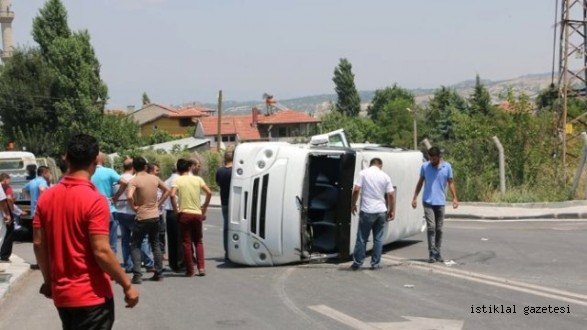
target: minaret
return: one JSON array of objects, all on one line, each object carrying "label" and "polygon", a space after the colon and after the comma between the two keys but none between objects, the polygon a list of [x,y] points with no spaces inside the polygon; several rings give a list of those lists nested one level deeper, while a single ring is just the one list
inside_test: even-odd
[{"label": "minaret", "polygon": [[3,61],[12,55],[13,46],[12,33],[12,22],[14,18],[14,13],[11,9],[11,0],[0,0],[0,22],[2,34],[2,40],[3,42],[2,47],[2,51],[0,51],[0,57]]}]

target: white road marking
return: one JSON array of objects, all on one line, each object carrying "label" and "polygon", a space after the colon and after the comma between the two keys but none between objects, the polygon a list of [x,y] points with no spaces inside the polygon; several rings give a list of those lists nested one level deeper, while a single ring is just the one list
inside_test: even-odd
[{"label": "white road marking", "polygon": [[405,316],[401,316],[409,321],[393,322],[386,322],[370,323],[364,322],[325,305],[316,305],[307,307],[321,314],[337,321],[349,327],[359,330],[405,330],[443,329],[445,330],[462,329],[465,321],[427,318]]},{"label": "white road marking", "polygon": [[307,307],[321,314],[331,318],[344,324],[354,329],[361,330],[378,330],[381,328],[378,328],[360,320],[354,318],[348,315],[331,308],[325,305],[316,305]]},{"label": "white road marking", "polygon": [[505,278],[481,274],[442,266],[432,265],[423,262],[411,261],[387,255],[381,257],[392,262],[401,262],[415,268],[445,275],[494,286],[535,295],[584,306],[587,306],[587,295],[580,294],[556,289],[517,281],[513,281]]},{"label": "white road marking", "polygon": [[520,222],[559,222],[557,223],[566,222],[587,222],[587,219],[541,219],[537,218],[535,219],[505,219],[501,220],[495,219],[445,219],[445,222],[480,222],[487,223]]}]

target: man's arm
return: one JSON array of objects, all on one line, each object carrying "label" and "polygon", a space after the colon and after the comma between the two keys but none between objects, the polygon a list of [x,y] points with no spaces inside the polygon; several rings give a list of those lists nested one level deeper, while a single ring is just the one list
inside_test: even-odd
[{"label": "man's arm", "polygon": [[352,194],[351,211],[353,215],[356,215],[357,210],[357,206],[358,198],[360,193],[361,187],[357,185],[354,185],[353,188]]},{"label": "man's arm", "polygon": [[125,179],[121,177],[118,181],[119,187],[118,189],[112,197],[112,201],[113,203],[117,203],[119,198],[127,187],[128,185],[128,181]]},{"label": "man's arm", "polygon": [[387,203],[388,207],[387,216],[387,221],[391,221],[394,220],[395,216],[395,191],[393,191],[387,193]]},{"label": "man's arm", "polygon": [[416,186],[412,201],[412,207],[415,209],[417,206],[417,198],[420,192],[424,182],[424,177],[422,176],[420,176],[419,180]]},{"label": "man's arm", "polygon": [[176,196],[177,192],[177,188],[176,187],[172,187],[170,194],[171,202],[172,207],[174,212],[177,214],[178,212],[178,208]]},{"label": "man's arm", "polygon": [[120,265],[117,258],[111,249],[109,241],[109,236],[105,234],[90,234],[90,244],[96,261],[101,269],[105,272],[110,275],[112,279],[122,287],[125,297],[126,307],[132,308],[139,302],[139,293],[132,285],[129,279]]},{"label": "man's arm", "polygon": [[452,205],[454,209],[458,208],[459,204],[456,192],[456,187],[454,183],[454,181],[451,177],[451,179],[448,179],[448,183],[449,189],[451,193],[452,197]]},{"label": "man's arm", "polygon": [[207,211],[207,209],[211,199],[212,193],[209,187],[205,184],[201,186],[201,189],[205,191],[206,196],[204,204],[203,203],[201,207],[202,211],[202,215],[205,215]]},{"label": "man's arm", "polygon": [[159,189],[163,192],[161,197],[158,203],[157,208],[160,209],[162,205],[163,205],[170,194],[170,190],[165,183],[161,180],[159,180]]},{"label": "man's arm", "polygon": [[23,194],[24,194],[27,199],[30,199],[31,195],[30,197],[30,180],[21,190]]},{"label": "man's arm", "polygon": [[45,191],[49,188],[48,184],[40,184],[38,190],[39,188],[39,196]]},{"label": "man's arm", "polygon": [[130,206],[135,212],[138,210],[138,206],[136,204],[135,206],[134,194],[136,187],[132,184],[131,183],[128,187],[127,192],[127,201]]},{"label": "man's arm", "polygon": [[33,246],[35,255],[37,262],[42,274],[44,282],[41,288],[41,293],[45,295],[47,298],[51,298],[51,290],[50,292],[52,278],[51,278],[49,254],[45,230],[42,228],[33,228]]},{"label": "man's arm", "polygon": [[7,199],[2,199],[4,200],[0,201],[0,207],[3,213],[4,217],[4,221],[6,224],[10,224],[12,221],[12,214],[9,200]]}]

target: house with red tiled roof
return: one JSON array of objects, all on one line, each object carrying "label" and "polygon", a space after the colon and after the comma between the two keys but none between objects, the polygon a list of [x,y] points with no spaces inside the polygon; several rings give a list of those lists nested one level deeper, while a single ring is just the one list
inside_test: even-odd
[{"label": "house with red tiled roof", "polygon": [[[233,145],[241,142],[254,141],[286,141],[296,139],[314,134],[320,120],[305,113],[286,109],[268,114],[261,114],[257,108],[253,108],[250,115],[226,115],[221,117],[220,130],[222,141],[227,145]],[[209,116],[198,118],[198,126],[196,130],[196,136],[203,138],[209,138],[215,145],[218,137],[218,116]]]},{"label": "house with red tiled roof", "polygon": [[163,130],[175,136],[182,136],[187,134],[190,128],[194,127],[194,119],[209,116],[214,110],[202,107],[191,106],[184,108],[176,108],[155,103],[151,103],[144,106],[144,107],[129,114],[139,125],[141,135],[148,136],[157,130]]}]

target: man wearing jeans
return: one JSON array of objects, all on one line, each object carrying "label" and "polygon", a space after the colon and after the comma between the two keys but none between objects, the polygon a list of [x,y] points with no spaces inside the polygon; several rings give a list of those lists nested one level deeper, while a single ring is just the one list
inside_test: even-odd
[{"label": "man wearing jeans", "polygon": [[[128,202],[125,189],[116,203],[116,211],[115,216],[120,225],[122,254],[123,260],[123,267],[127,273],[132,273],[133,269],[133,264],[131,254],[131,236],[133,229],[136,215],[133,209]],[[147,270],[154,270],[154,262],[150,255],[150,249],[148,245],[148,241],[144,239],[141,244],[141,251],[143,264]],[[123,165],[123,172],[120,177],[130,183],[134,176],[133,162],[134,161],[130,158],[124,160]],[[117,186],[114,190],[118,190]]]},{"label": "man wearing jeans", "polygon": [[433,263],[437,261],[444,262],[441,253],[443,219],[446,200],[445,190],[447,182],[453,198],[452,203],[453,208],[458,208],[458,202],[455,185],[453,179],[453,173],[451,164],[441,159],[440,149],[437,147],[433,147],[428,150],[429,160],[422,165],[420,171],[420,177],[416,187],[412,202],[412,208],[417,208],[417,197],[424,184],[423,202],[424,212],[427,224],[427,231],[429,255],[428,262]]},{"label": "man wearing jeans", "polygon": [[355,215],[357,211],[357,203],[360,192],[361,196],[361,201],[359,217],[359,226],[357,232],[357,237],[353,254],[353,263],[350,269],[355,270],[360,269],[365,259],[366,246],[371,230],[373,234],[373,249],[371,259],[371,269],[376,270],[380,268],[380,263],[382,251],[382,241],[385,223],[394,219],[395,213],[395,195],[393,185],[390,178],[386,173],[382,171],[382,161],[378,158],[373,158],[370,162],[370,167],[361,171],[358,178],[354,184],[352,195],[352,214]]},{"label": "man wearing jeans", "polygon": [[[114,169],[103,166],[107,157],[104,153],[100,152],[97,159],[98,164],[94,174],[92,175],[91,180],[98,190],[105,198],[108,201],[111,213],[109,225],[109,240],[111,248],[116,255],[117,252],[117,247],[119,224],[115,216],[116,209],[115,204],[120,196],[127,186],[128,182],[121,177]],[[118,191],[114,191],[113,186],[116,184],[119,185]]]},{"label": "man wearing jeans", "polygon": [[[151,280],[156,281],[161,281],[163,269],[162,260],[162,255],[159,242],[159,210],[162,204],[167,198],[169,194],[169,190],[161,179],[146,172],[147,162],[143,157],[137,157],[133,159],[133,165],[136,175],[131,181],[127,190],[127,199],[129,204],[136,213],[136,220],[134,225],[131,239],[133,270],[133,274],[132,284],[138,284],[142,283],[142,274],[140,266],[141,257],[140,245],[146,235],[148,239],[154,257],[155,265],[155,273]],[[158,188],[164,192],[159,200],[158,198]]]}]

